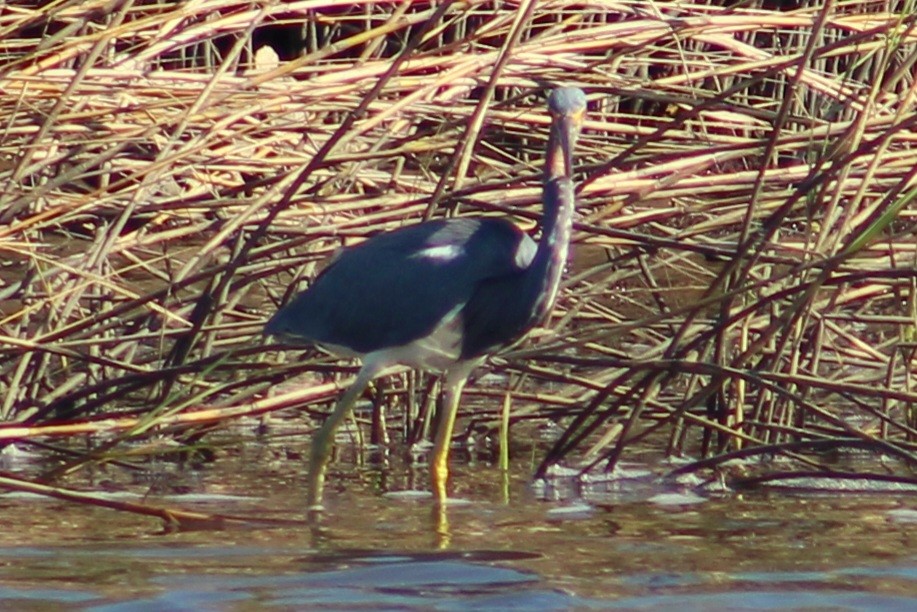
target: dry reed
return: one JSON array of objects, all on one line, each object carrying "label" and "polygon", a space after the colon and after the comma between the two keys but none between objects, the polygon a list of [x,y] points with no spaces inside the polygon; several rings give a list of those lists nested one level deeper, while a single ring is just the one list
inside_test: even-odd
[{"label": "dry reed", "polygon": [[[917,466],[917,385],[914,374],[917,320],[917,164],[914,66],[917,56],[914,2],[875,3],[866,0],[781,11],[759,1],[722,9],[712,3],[586,2],[501,3],[249,2],[210,1],[193,3],[71,1],[0,8],[0,198],[0,444],[76,432],[119,432],[118,442],[159,434],[184,436],[211,422],[291,405],[284,398],[259,399],[282,378],[304,371],[329,372],[328,359],[310,358],[281,369],[259,335],[263,321],[334,249],[380,231],[443,214],[513,214],[528,228],[537,217],[539,157],[548,120],[540,102],[545,87],[574,83],[589,92],[590,112],[580,150],[581,185],[576,258],[551,327],[493,361],[513,376],[513,421],[552,417],[567,427],[539,469],[562,460],[611,469],[625,450],[647,438],[669,453],[706,458],[696,468],[718,467],[737,456],[786,455],[804,469],[833,470],[816,451],[827,443],[895,459],[885,467],[905,477]],[[503,391],[472,385],[485,409],[477,416],[496,424]],[[308,405],[329,401],[335,387],[320,387]]]}]

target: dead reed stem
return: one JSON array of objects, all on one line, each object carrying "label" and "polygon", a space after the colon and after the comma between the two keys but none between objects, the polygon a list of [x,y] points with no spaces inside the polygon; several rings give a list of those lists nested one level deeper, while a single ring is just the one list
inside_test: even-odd
[{"label": "dead reed stem", "polygon": [[[869,443],[912,471],[917,445],[913,344],[917,322],[917,178],[914,62],[917,40],[912,2],[898,2],[886,13],[870,2],[833,3],[781,13],[754,2],[727,9],[712,3],[572,2],[523,3],[214,2],[189,4],[66,2],[0,14],[0,118],[0,254],[0,441],[107,431],[131,432],[129,439],[329,399],[337,385],[322,382],[301,393],[261,400],[262,391],[289,373],[327,370],[311,358],[281,372],[260,339],[260,324],[336,248],[425,217],[452,214],[512,214],[529,229],[538,212],[540,154],[548,120],[540,105],[543,90],[557,84],[576,84],[589,92],[590,112],[580,150],[581,185],[576,257],[552,328],[494,362],[518,376],[513,421],[551,416],[567,427],[539,470],[591,447],[587,463],[611,469],[633,441],[654,439],[664,453],[703,457],[829,438]],[[491,413],[496,422],[500,404],[484,386]]]}]

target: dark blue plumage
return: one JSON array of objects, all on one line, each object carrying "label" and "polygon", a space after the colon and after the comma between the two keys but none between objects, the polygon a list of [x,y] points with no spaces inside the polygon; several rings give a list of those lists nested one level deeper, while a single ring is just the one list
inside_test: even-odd
[{"label": "dark blue plumage", "polygon": [[330,457],[334,433],[368,382],[394,364],[444,371],[445,414],[441,417],[431,458],[431,478],[437,499],[445,500],[449,443],[462,389],[472,370],[489,354],[516,341],[547,316],[553,306],[568,251],[573,216],[572,151],[585,110],[585,95],[577,88],[558,88],[550,94],[548,108],[553,117],[544,172],[542,234],[537,244],[509,220],[491,218],[463,218],[431,221],[374,236],[358,246],[341,251],[309,288],[274,315],[266,325],[264,333],[317,344],[342,355],[362,357],[363,365],[354,384],[348,388],[314,439],[311,453],[309,501],[312,507],[321,506],[325,467]]},{"label": "dark blue plumage", "polygon": [[544,320],[552,308],[567,255],[574,201],[573,184],[568,178],[549,179],[544,187],[546,208],[541,239],[532,259],[525,269],[484,279],[478,284],[471,298],[462,310],[464,325],[462,357],[467,359],[480,356],[516,342],[530,329]]},{"label": "dark blue plumage", "polygon": [[515,225],[503,219],[489,218],[459,218],[432,221],[381,234],[355,247],[343,250],[304,293],[300,294],[267,323],[265,333],[347,350],[352,353],[363,354],[406,344],[428,335],[457,306],[469,301],[480,283],[489,279],[516,275],[530,263],[535,251],[535,243]]}]

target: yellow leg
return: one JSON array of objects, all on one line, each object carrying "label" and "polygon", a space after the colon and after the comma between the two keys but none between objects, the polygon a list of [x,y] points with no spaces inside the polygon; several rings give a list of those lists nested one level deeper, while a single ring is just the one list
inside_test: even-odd
[{"label": "yellow leg", "polygon": [[354,404],[373,378],[378,374],[379,368],[372,364],[364,364],[356,379],[340,398],[336,404],[334,410],[314,437],[312,442],[310,454],[308,499],[308,508],[309,512],[321,510],[322,506],[324,479],[328,462],[330,458],[336,431],[340,425],[350,414]]},{"label": "yellow leg", "polygon": [[509,389],[507,389],[504,399],[501,418],[500,433],[500,443],[499,466],[501,471],[502,483],[503,500],[505,504],[509,504],[509,446],[508,442],[510,421],[511,393]]},{"label": "yellow leg", "polygon": [[454,371],[447,372],[444,377],[444,405],[445,413],[441,416],[436,433],[433,451],[430,460],[430,478],[436,502],[443,503],[447,500],[448,460],[451,439],[461,394],[470,373],[471,367],[461,367]]}]

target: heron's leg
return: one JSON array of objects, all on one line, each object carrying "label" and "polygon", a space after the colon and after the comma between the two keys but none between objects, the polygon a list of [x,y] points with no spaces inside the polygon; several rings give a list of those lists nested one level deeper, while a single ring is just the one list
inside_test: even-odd
[{"label": "heron's leg", "polygon": [[310,510],[320,509],[322,505],[324,480],[325,472],[330,458],[336,431],[342,422],[349,416],[356,401],[374,377],[382,370],[378,365],[371,363],[365,363],[359,372],[355,380],[339,399],[332,413],[314,436],[311,447],[309,473],[308,506]]},{"label": "heron's leg", "polygon": [[462,391],[475,364],[462,364],[445,373],[443,382],[444,390],[444,405],[445,413],[441,416],[436,433],[433,451],[430,460],[430,477],[435,499],[440,502],[444,502],[447,498],[446,488],[448,477],[448,458],[453,430]]}]

